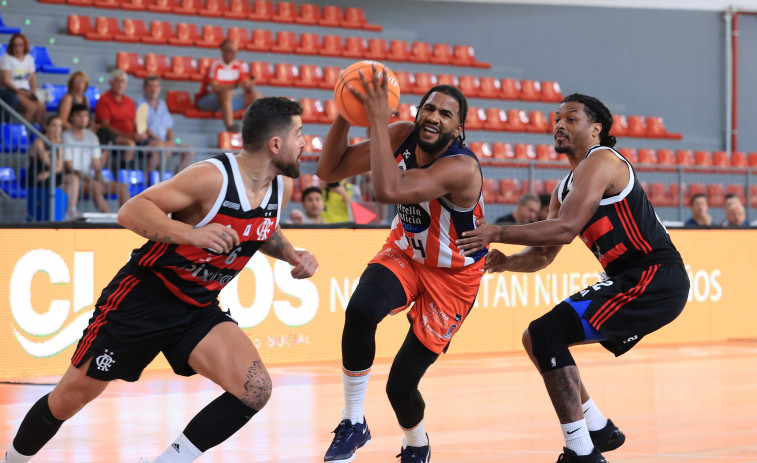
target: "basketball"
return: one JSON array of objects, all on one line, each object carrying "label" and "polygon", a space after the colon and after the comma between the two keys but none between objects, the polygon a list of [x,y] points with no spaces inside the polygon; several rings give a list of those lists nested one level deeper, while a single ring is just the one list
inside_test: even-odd
[{"label": "basketball", "polygon": [[[349,89],[350,85],[359,92],[364,92],[365,88],[360,77],[359,71],[362,70],[365,78],[372,86],[372,67],[375,63],[378,73],[387,72],[389,105],[393,109],[397,109],[400,97],[400,88],[396,77],[390,69],[378,61],[363,60],[355,63],[344,69],[337,80],[334,92],[335,103],[341,115],[354,126],[366,127],[370,125],[369,120],[362,102],[356,98]],[[383,77],[379,73],[379,78]]]}]

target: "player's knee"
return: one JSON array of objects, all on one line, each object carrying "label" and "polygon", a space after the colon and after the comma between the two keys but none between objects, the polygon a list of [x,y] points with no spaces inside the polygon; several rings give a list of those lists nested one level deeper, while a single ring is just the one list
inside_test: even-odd
[{"label": "player's knee", "polygon": [[383,312],[375,308],[387,297],[382,292],[372,291],[372,287],[367,287],[361,284],[350,299],[345,314],[346,324],[364,326],[377,326],[383,317]]},{"label": "player's knee", "polygon": [[524,347],[526,342],[530,342],[530,351],[533,358],[535,358],[542,373],[575,364],[568,347],[570,343],[564,326],[565,320],[559,310],[555,309],[529,323],[527,341],[524,333]]},{"label": "player's knee", "polygon": [[71,418],[73,416],[91,401],[98,397],[102,390],[101,388],[73,387],[58,387],[50,393],[48,398],[50,410],[57,419],[64,420]]},{"label": "player's knee", "polygon": [[531,339],[530,334],[528,329],[525,329],[522,335],[522,344],[524,347],[527,353],[531,356],[533,355]]},{"label": "player's knee", "polygon": [[246,373],[246,379],[244,385],[244,391],[239,399],[248,407],[256,411],[260,411],[270,399],[272,392],[272,383],[269,375],[266,369],[260,362],[256,362],[256,366],[250,367]]}]

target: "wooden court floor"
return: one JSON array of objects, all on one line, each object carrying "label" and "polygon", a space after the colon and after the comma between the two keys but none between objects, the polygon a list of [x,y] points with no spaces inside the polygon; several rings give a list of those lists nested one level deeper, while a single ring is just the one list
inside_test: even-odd
[{"label": "wooden court floor", "polygon": [[[573,350],[584,380],[597,405],[627,434],[626,445],[605,455],[611,463],[757,463],[757,340],[717,344],[640,346],[618,359],[597,346],[582,346]],[[446,355],[432,366],[420,386],[426,402],[426,426],[430,436],[433,463],[500,462],[555,462],[562,445],[562,434],[539,376],[523,353],[491,355]],[[137,462],[141,456],[151,459],[163,451],[197,411],[220,393],[217,387],[201,378],[179,378],[166,373],[146,373],[138,383],[114,382],[103,395],[68,422],[33,462]],[[272,462],[277,463],[320,462],[341,416],[342,398],[339,365],[322,363],[269,367],[274,383],[273,396],[267,407],[236,435],[200,458],[200,462]],[[382,360],[373,367],[365,414],[374,439],[357,453],[356,463],[395,462],[402,436],[383,391],[390,363]],[[0,452],[4,451],[26,411],[39,397],[51,389],[50,385],[0,384]]]}]

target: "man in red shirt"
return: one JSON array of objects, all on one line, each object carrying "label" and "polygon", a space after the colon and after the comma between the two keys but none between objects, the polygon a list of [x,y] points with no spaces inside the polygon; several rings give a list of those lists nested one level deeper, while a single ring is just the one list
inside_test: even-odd
[{"label": "man in red shirt", "polygon": [[[95,112],[96,122],[100,125],[97,134],[101,144],[105,145],[109,144],[133,146],[137,144],[142,144],[147,141],[147,133],[138,134],[135,126],[136,112],[134,101],[125,94],[128,78],[124,70],[116,69],[111,72],[110,85],[110,90],[104,93],[98,102]],[[128,150],[123,153],[122,162],[131,162],[134,157],[134,150]]]},{"label": "man in red shirt", "polygon": [[196,96],[196,104],[198,109],[206,111],[221,111],[224,123],[227,131],[239,131],[234,127],[233,112],[246,108],[262,95],[254,89],[254,76],[250,75],[248,63],[235,59],[238,52],[238,46],[236,42],[230,39],[226,39],[220,44],[221,58],[213,61],[210,66],[208,72],[204,77],[200,91]]}]

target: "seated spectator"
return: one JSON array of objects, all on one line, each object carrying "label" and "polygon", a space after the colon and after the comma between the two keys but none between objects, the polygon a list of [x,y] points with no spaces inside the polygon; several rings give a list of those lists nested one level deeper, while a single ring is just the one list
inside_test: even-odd
[{"label": "seated spectator", "polygon": [[324,190],[323,197],[324,209],[322,213],[323,223],[329,224],[333,223],[352,222],[353,218],[351,205],[353,201],[357,201],[360,198],[359,189],[354,185],[343,180],[339,182],[329,183]]},{"label": "seated spectator", "polygon": [[250,75],[248,63],[236,59],[238,51],[238,44],[229,38],[220,43],[221,57],[212,61],[202,83],[201,89],[196,95],[196,104],[198,109],[206,111],[220,111],[227,131],[238,132],[238,127],[234,125],[233,112],[246,108],[254,101],[262,95],[254,87],[254,76]]},{"label": "seated spectator", "polygon": [[[173,130],[173,120],[170,114],[165,101],[159,98],[161,90],[161,83],[158,76],[147,76],[143,82],[143,96],[137,101],[137,132],[145,131],[148,137],[146,145],[153,147],[174,148],[179,147],[187,149],[180,151],[167,151],[168,156],[174,154],[179,155],[181,159],[176,169],[176,173],[189,165],[192,161],[194,154],[185,143],[176,145]],[[147,171],[157,170],[161,165],[161,151],[150,151],[148,156]],[[146,121],[140,121],[141,108],[144,104],[147,109],[146,114]],[[144,127],[140,127],[144,123]]]},{"label": "seated spectator", "polygon": [[324,207],[323,196],[321,190],[317,187],[307,187],[302,194],[302,204],[304,211],[304,213],[298,209],[294,209],[290,216],[292,223],[303,224],[322,224],[323,222],[322,214]]},{"label": "seated spectator", "polygon": [[[73,182],[80,183],[83,194],[92,198],[98,210],[102,212],[109,212],[109,207],[106,200],[105,195],[117,194],[121,205],[129,199],[128,187],[124,183],[108,181],[103,175],[102,155],[97,136],[88,129],[90,115],[89,108],[83,105],[74,105],[71,110],[71,118],[72,128],[62,133],[62,140],[65,146],[64,153],[65,172],[73,176]],[[74,218],[79,215],[77,207],[79,197],[70,195],[69,200],[69,210],[66,218]]]},{"label": "seated spectator", "polygon": [[540,200],[534,193],[526,193],[518,199],[516,208],[514,212],[498,218],[494,223],[498,225],[505,224],[516,224],[521,225],[531,223],[537,220],[540,207]]},{"label": "seated spectator", "polygon": [[731,201],[725,208],[725,219],[722,226],[728,228],[748,227],[749,223],[746,219],[746,214],[744,206],[742,205],[740,201]]},{"label": "seated spectator", "polygon": [[[58,112],[63,123],[64,129],[71,129],[71,123],[69,119],[72,106],[76,104],[83,105],[91,110],[91,103],[87,97],[86,92],[89,86],[89,79],[87,75],[84,71],[76,71],[68,78],[67,89],[67,93],[62,97],[58,108]],[[97,133],[97,127],[93,125],[89,129]]]},{"label": "seated spectator", "polygon": [[12,34],[6,53],[0,57],[0,97],[16,110],[29,122],[41,125],[45,123],[46,111],[45,103],[38,99],[36,95],[37,86],[35,70],[36,66],[33,57],[29,54],[30,48],[27,37],[20,33]]},{"label": "seated spectator", "polygon": [[[54,173],[55,177],[54,182],[55,187],[61,186],[64,182],[63,169],[63,155],[62,151],[59,147],[55,154],[55,165],[53,170],[52,165],[52,148],[40,138],[36,138],[29,151],[29,167],[27,173],[27,184],[32,188],[48,188],[50,185],[50,176]],[[48,140],[54,144],[61,144],[63,125],[61,119],[58,115],[51,115],[47,119],[42,132]]]},{"label": "seated spectator", "polygon": [[[144,143],[148,140],[147,133],[137,134],[135,125],[136,115],[136,108],[134,102],[125,92],[128,81],[128,77],[123,70],[115,69],[110,73],[110,89],[102,95],[95,110],[96,121],[100,126],[97,135],[101,145],[110,144],[132,146]],[[122,156],[121,164],[132,162],[134,158],[134,150],[126,150]],[[107,166],[107,160],[103,158],[103,167]]]},{"label": "seated spectator", "polygon": [[538,195],[540,203],[540,207],[537,220],[541,221],[547,219],[549,211],[549,207],[552,197],[552,193],[542,193]]},{"label": "seated spectator", "polygon": [[712,218],[708,211],[708,203],[706,195],[702,193],[693,194],[690,200],[690,208],[693,216],[685,222],[685,226],[712,226]]}]

